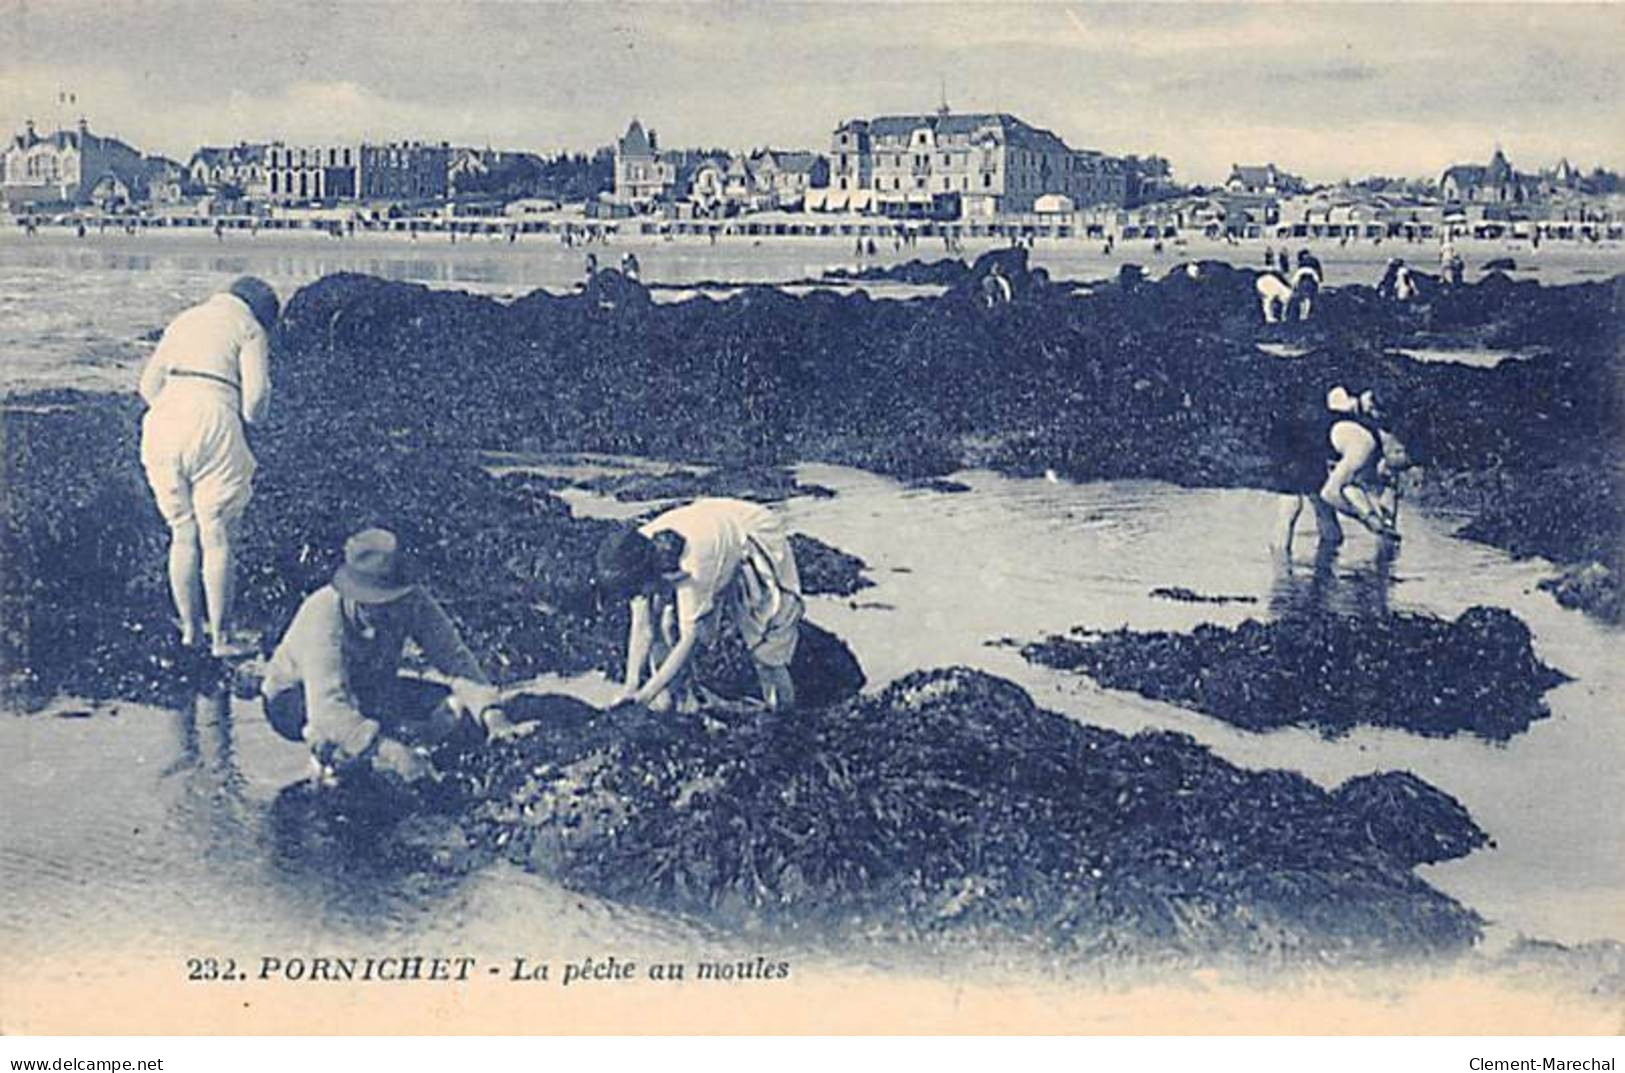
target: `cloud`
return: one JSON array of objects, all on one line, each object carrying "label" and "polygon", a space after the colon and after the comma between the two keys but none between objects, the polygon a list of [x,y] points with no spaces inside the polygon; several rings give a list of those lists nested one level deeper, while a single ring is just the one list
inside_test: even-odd
[{"label": "cloud", "polygon": [[[944,84],[955,109],[1011,111],[1080,145],[1116,152],[1161,152],[1188,178],[1221,179],[1231,159],[1268,159],[1311,174],[1371,164],[1427,175],[1445,152],[1481,157],[1497,140],[1530,156],[1621,164],[1616,102],[1625,96],[1625,7],[1401,5],[1307,5],[843,3],[560,4],[447,2],[224,4],[0,0],[0,53],[13,60],[0,82],[0,125],[16,126],[29,114],[49,125],[59,84],[74,90],[94,126],[148,149],[183,155],[201,142],[415,138],[547,150],[605,145],[637,114],[671,144],[827,146],[831,127],[845,117],[932,109]],[[1392,166],[1401,148],[1415,159]]]}]

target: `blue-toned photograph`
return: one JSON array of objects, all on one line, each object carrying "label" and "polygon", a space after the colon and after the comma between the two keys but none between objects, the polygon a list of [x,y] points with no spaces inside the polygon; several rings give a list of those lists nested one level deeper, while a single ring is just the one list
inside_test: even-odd
[{"label": "blue-toned photograph", "polygon": [[387,2],[0,2],[0,949],[0,1027],[7,1033],[780,1033],[1617,1033],[1625,1005],[1625,417],[1622,6]]}]

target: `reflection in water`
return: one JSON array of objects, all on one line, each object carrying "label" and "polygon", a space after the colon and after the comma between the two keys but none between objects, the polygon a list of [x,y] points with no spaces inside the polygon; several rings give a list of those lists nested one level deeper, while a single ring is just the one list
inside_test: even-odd
[{"label": "reflection in water", "polygon": [[1373,619],[1389,616],[1389,592],[1393,582],[1392,567],[1398,552],[1398,544],[1384,540],[1369,561],[1350,564],[1341,571],[1337,569],[1340,546],[1323,542],[1317,544],[1314,560],[1308,564],[1296,562],[1286,556],[1278,556],[1269,602],[1272,614],[1279,619],[1307,618],[1333,614]]},{"label": "reflection in water", "polygon": [[172,722],[177,746],[177,758],[158,773],[160,781],[178,780],[181,790],[172,800],[177,826],[197,834],[206,857],[239,860],[255,851],[261,808],[247,793],[248,784],[237,763],[234,726],[229,694],[223,686],[199,693],[175,712]]},{"label": "reflection in water", "polygon": [[345,920],[364,928],[432,912],[440,898],[452,892],[469,865],[467,848],[457,825],[447,816],[424,813],[424,801],[406,790],[376,782],[354,782],[340,789],[320,788],[308,777],[283,785],[269,804],[253,796],[237,757],[237,728],[228,690],[222,688],[200,693],[174,711],[171,723],[176,755],[158,776],[181,791],[170,798],[175,829],[186,834],[203,860],[245,882],[277,892],[296,916]]},{"label": "reflection in water", "polygon": [[[1402,577],[1367,534],[1352,530],[1338,557],[1273,564],[1264,552],[1258,521],[1272,500],[1264,493],[1183,489],[1144,483],[1073,485],[976,473],[955,475],[974,487],[962,496],[910,490],[886,479],[838,467],[798,467],[798,478],[836,490],[835,499],[793,499],[784,508],[795,528],[865,558],[875,585],[864,597],[891,607],[820,596],[811,617],[852,644],[878,686],[912,669],[960,662],[1012,679],[1057,712],[1129,733],[1152,728],[1186,732],[1238,765],[1299,770],[1326,788],[1374,770],[1408,770],[1455,796],[1497,843],[1497,849],[1426,869],[1424,878],[1494,920],[1501,929],[1572,942],[1625,934],[1625,828],[1616,819],[1625,791],[1625,739],[1615,715],[1624,685],[1618,633],[1562,609],[1534,587],[1547,568],[1451,536],[1452,523],[1417,512],[1407,520]],[[381,938],[476,952],[505,950],[518,937],[585,954],[627,944],[679,958],[738,942],[671,918],[594,899],[500,863],[488,868],[443,815],[392,816],[374,833],[310,797],[303,750],[274,735],[257,708],[211,692],[165,710],[126,706],[117,718],[0,717],[0,945],[20,964],[55,965],[126,949],[196,952],[202,946],[377,951]],[[1257,594],[1281,618],[1330,612],[1378,618],[1393,609],[1453,618],[1475,603],[1509,607],[1529,623],[1542,656],[1577,679],[1549,694],[1554,715],[1507,747],[1374,730],[1330,741],[1311,733],[1252,734],[1165,704],[1064,682],[989,638],[1033,638],[1072,627],[1191,631],[1203,621],[1229,625],[1263,614],[1261,605],[1186,604],[1152,597],[1153,588],[1175,584],[1200,592]],[[343,837],[364,851],[347,857]]]},{"label": "reflection in water", "polygon": [[434,916],[479,862],[453,815],[461,803],[454,794],[416,793],[390,781],[356,775],[332,787],[308,778],[285,785],[276,795],[266,815],[271,882],[289,898],[325,919],[340,918],[365,931]]}]

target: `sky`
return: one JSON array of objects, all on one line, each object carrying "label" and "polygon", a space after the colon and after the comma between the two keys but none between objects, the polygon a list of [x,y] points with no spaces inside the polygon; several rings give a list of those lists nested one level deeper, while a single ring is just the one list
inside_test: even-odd
[{"label": "sky", "polygon": [[408,138],[549,152],[609,145],[634,116],[658,130],[663,146],[828,148],[833,127],[846,118],[932,111],[943,98],[957,111],[1004,111],[1054,131],[1075,147],[1167,156],[1185,183],[1221,182],[1233,163],[1274,163],[1319,182],[1377,174],[1435,177],[1452,162],[1484,161],[1498,144],[1523,171],[1568,159],[1580,167],[1625,168],[1625,4],[1151,4],[864,2],[572,3],[357,0],[165,2],[161,0],[0,0],[0,125],[15,133],[30,116],[44,130],[86,115],[93,130],[184,160],[197,145],[280,139],[291,143]]}]

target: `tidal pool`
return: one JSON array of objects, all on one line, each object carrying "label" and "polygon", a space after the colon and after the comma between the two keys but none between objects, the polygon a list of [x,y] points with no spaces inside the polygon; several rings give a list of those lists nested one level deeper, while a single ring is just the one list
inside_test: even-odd
[{"label": "tidal pool", "polygon": [[[1354,532],[1332,570],[1312,566],[1313,534],[1301,533],[1292,565],[1280,567],[1263,544],[1274,514],[1270,495],[1242,490],[1189,490],[1151,482],[1070,483],[965,472],[961,494],[916,488],[850,468],[807,464],[797,478],[836,490],[834,499],[793,498],[783,506],[792,527],[866,559],[875,586],[852,598],[814,597],[809,615],[853,646],[874,689],[916,668],[966,664],[1021,683],[1042,706],[1127,733],[1148,727],[1183,731],[1243,767],[1295,769],[1328,788],[1361,773],[1407,769],[1456,797],[1496,843],[1463,859],[1421,869],[1424,879],[1488,917],[1491,951],[1521,935],[1572,943],[1625,935],[1625,738],[1617,702],[1625,677],[1620,633],[1563,610],[1533,587],[1549,568],[1451,537],[1452,519],[1409,512],[1398,558],[1384,567],[1370,538]],[[750,943],[684,921],[576,894],[502,864],[476,870],[461,880],[369,868],[308,846],[278,793],[307,774],[303,752],[274,736],[253,705],[206,696],[180,712],[130,706],[93,710],[68,698],[33,716],[0,718],[1,881],[8,893],[0,915],[7,951],[23,966],[118,954],[172,958],[176,951],[461,952],[564,955],[634,951],[646,958],[737,955]],[[1510,608],[1531,626],[1538,655],[1574,678],[1546,695],[1554,714],[1502,746],[1467,737],[1431,740],[1392,730],[1361,729],[1335,741],[1301,729],[1249,734],[1217,720],[1026,663],[1012,644],[1075,627],[1181,630],[1318,606],[1361,615],[1408,609],[1450,617],[1479,602]],[[651,508],[577,491],[568,496],[575,509],[625,517]],[[595,677],[539,684],[602,702],[612,687]],[[625,460],[576,458],[536,469],[615,471]],[[1195,604],[1153,596],[1154,588],[1181,588],[1231,601]],[[422,839],[452,857],[459,844],[431,827]]]}]

